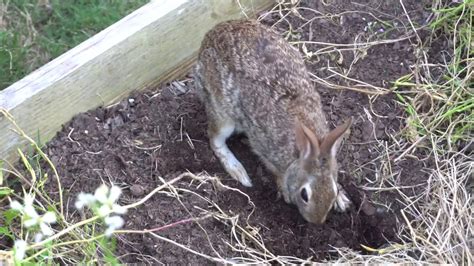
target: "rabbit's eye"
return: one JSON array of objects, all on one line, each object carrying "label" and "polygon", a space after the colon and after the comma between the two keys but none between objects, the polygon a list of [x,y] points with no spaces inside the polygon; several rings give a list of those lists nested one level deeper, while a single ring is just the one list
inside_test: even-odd
[{"label": "rabbit's eye", "polygon": [[306,188],[302,188],[300,193],[301,195],[301,199],[302,197],[303,201],[307,203],[308,201],[308,194],[306,190]]}]

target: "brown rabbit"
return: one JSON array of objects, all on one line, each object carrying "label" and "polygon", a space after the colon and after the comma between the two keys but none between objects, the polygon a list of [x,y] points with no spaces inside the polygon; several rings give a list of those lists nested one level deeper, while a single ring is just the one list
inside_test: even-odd
[{"label": "brown rabbit", "polygon": [[350,119],[330,132],[321,105],[320,96],[312,84],[300,53],[276,33],[255,21],[246,20],[222,22],[207,33],[203,40],[194,74],[196,87],[205,106],[209,121],[208,133],[211,147],[228,173],[245,186],[253,186],[245,169],[226,145],[226,140],[235,132],[241,132],[246,135],[253,150],[275,176],[279,191],[287,203],[292,203],[297,205],[301,214],[307,221],[320,224],[324,222],[328,213],[333,206],[338,210],[345,211],[351,203],[337,181],[337,168],[336,153],[344,136],[349,130],[352,119]]}]

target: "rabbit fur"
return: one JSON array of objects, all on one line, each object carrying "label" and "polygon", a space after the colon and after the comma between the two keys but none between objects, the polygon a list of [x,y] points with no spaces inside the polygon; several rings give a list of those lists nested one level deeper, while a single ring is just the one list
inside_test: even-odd
[{"label": "rabbit fur", "polygon": [[208,133],[212,150],[230,176],[239,181],[242,185],[250,187],[252,183],[245,169],[225,143],[233,133],[244,133],[248,138],[251,147],[268,169],[274,174],[280,194],[287,203],[295,204],[304,218],[310,222],[320,224],[325,222],[327,215],[332,207],[340,211],[345,211],[350,205],[350,201],[337,181],[337,167],[336,153],[344,136],[348,134],[352,119],[350,118],[330,132],[321,104],[320,96],[312,84],[301,54],[285,40],[270,29],[253,20],[236,20],[220,23],[208,32],[202,42],[194,72],[196,90],[205,106],[208,119]]}]

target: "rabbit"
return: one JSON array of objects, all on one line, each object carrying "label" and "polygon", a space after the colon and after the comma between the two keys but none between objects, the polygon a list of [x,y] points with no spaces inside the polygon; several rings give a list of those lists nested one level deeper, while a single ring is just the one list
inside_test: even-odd
[{"label": "rabbit", "polygon": [[208,134],[211,148],[229,175],[245,186],[252,187],[252,182],[243,166],[228,147],[225,141],[235,133],[242,133],[246,135],[253,151],[276,178],[279,199],[282,195],[286,203],[296,205],[300,213],[307,222],[318,224],[323,224],[332,207],[339,211],[346,211],[352,203],[337,180],[338,168],[336,154],[344,136],[349,134],[352,118],[330,131],[321,106],[320,96],[312,84],[301,54],[284,39],[267,27],[254,20],[231,20],[217,25],[207,33],[202,41],[193,75],[195,80],[196,91],[204,105],[208,119]]}]

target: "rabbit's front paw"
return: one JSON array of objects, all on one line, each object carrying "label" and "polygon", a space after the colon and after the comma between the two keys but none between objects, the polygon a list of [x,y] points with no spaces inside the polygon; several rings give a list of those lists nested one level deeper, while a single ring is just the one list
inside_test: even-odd
[{"label": "rabbit's front paw", "polygon": [[277,198],[275,199],[280,200],[282,197],[287,204],[291,204],[291,203],[289,195],[287,195],[284,193],[280,191],[277,192]]},{"label": "rabbit's front paw", "polygon": [[345,191],[339,183],[338,186],[338,192],[334,206],[335,210],[340,212],[344,212],[345,211],[350,207],[351,203],[350,199],[347,196]]},{"label": "rabbit's front paw", "polygon": [[278,189],[277,196],[277,200],[280,200],[282,197],[286,203],[289,204],[291,203],[289,194],[286,189],[285,191],[284,188],[285,187],[284,180],[286,179],[282,178],[277,178],[277,183]]}]

